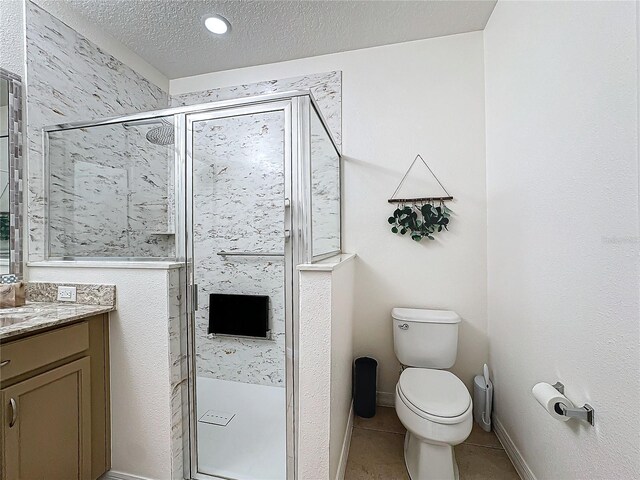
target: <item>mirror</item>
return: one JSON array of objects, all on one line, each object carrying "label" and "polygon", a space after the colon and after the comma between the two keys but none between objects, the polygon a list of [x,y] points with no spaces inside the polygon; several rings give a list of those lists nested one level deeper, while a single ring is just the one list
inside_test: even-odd
[{"label": "mirror", "polygon": [[8,94],[9,84],[8,80],[4,78],[0,78],[0,273],[9,273],[9,233],[10,229],[9,200],[9,156],[8,133],[8,105],[9,99]]},{"label": "mirror", "polygon": [[0,68],[0,274],[12,273],[21,278],[22,272],[22,238],[20,234],[22,207],[22,106],[21,83],[20,77]]}]

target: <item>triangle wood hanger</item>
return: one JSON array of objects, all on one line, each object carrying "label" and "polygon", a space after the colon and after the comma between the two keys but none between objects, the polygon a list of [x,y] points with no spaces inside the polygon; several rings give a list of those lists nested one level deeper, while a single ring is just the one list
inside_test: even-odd
[{"label": "triangle wood hanger", "polygon": [[[453,200],[453,196],[448,192],[420,154],[418,154],[413,161],[390,198],[387,203],[418,203],[434,201],[444,201]],[[431,174],[446,194],[445,196],[420,197],[418,198],[394,198],[402,186],[418,159],[422,161]]]}]

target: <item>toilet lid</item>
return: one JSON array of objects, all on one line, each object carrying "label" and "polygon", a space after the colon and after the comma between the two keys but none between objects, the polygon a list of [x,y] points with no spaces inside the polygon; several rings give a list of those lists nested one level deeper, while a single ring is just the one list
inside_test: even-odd
[{"label": "toilet lid", "polygon": [[460,416],[467,411],[471,403],[471,398],[468,391],[462,381],[448,371],[418,368],[408,368],[402,372],[398,385],[404,397],[415,407],[421,411],[435,416],[448,418]]}]

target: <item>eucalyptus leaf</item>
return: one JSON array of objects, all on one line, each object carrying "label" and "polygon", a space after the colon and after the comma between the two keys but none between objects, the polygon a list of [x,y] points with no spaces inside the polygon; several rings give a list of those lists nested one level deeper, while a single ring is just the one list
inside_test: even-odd
[{"label": "eucalyptus leaf", "polygon": [[401,208],[396,208],[393,213],[393,217],[388,217],[388,221],[392,226],[391,233],[404,235],[408,233],[413,240],[419,242],[425,237],[431,240],[435,239],[434,234],[447,230],[450,222],[450,216],[451,210],[442,203],[437,207],[431,203],[427,203],[422,205],[405,206]]}]

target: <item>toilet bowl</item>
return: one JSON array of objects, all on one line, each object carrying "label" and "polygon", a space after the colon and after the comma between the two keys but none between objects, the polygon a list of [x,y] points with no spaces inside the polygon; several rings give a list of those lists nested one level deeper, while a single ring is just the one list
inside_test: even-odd
[{"label": "toilet bowl", "polygon": [[463,442],[470,434],[472,427],[472,401],[469,393],[462,381],[445,369],[454,365],[457,352],[458,325],[461,319],[454,311],[396,308],[392,312],[394,328],[394,349],[399,361],[405,366],[396,387],[395,406],[398,417],[407,430],[404,450],[405,462],[411,480],[457,480],[459,476],[453,446]]},{"label": "toilet bowl", "polygon": [[451,480],[459,478],[453,450],[453,446],[463,442],[470,434],[472,427],[472,401],[464,384],[454,375],[446,371],[431,369],[409,368],[404,370],[396,387],[395,407],[398,417],[407,430],[404,449],[406,466],[411,480]]}]

